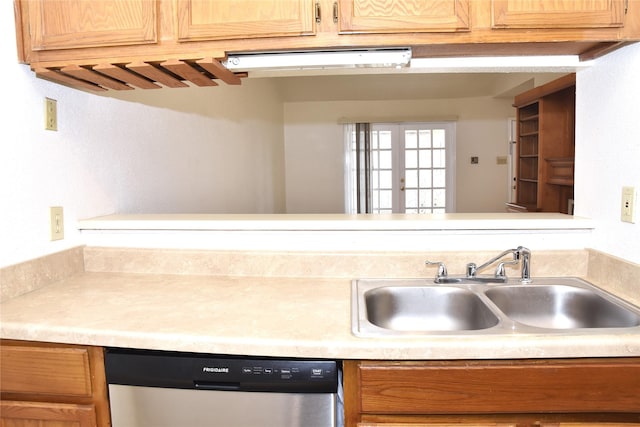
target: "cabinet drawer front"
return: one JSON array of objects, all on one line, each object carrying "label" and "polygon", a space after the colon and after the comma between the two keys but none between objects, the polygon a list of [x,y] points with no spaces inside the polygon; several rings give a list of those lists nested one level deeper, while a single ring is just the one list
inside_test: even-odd
[{"label": "cabinet drawer front", "polygon": [[640,412],[640,358],[599,361],[595,359],[578,359],[574,361],[507,361],[428,363],[400,362],[390,365],[363,362],[360,367],[361,407],[363,413],[409,414],[414,413],[447,414],[550,412]]},{"label": "cabinet drawer front", "polygon": [[88,350],[83,348],[51,347],[39,347],[4,345],[0,348],[1,370],[0,375],[2,379],[1,384],[2,392],[13,393],[23,393],[50,394],[72,396],[91,396],[92,390]]},{"label": "cabinet drawer front", "polygon": [[0,403],[0,419],[2,422],[2,426],[15,426],[26,427],[30,426],[83,427],[95,427],[97,424],[95,407],[92,405],[86,405],[51,403],[25,402],[14,401],[4,401]]}]

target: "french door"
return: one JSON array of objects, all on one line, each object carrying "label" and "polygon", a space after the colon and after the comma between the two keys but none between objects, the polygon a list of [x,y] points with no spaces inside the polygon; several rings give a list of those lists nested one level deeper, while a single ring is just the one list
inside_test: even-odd
[{"label": "french door", "polygon": [[370,146],[370,188],[369,192],[371,213],[442,213],[455,211],[455,122],[439,122],[437,123],[411,123],[393,124],[375,123],[371,125]]}]

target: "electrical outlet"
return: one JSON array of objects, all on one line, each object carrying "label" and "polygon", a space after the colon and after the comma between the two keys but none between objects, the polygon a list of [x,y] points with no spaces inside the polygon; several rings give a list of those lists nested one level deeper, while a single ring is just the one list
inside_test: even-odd
[{"label": "electrical outlet", "polygon": [[626,222],[635,223],[635,210],[636,192],[634,187],[623,187],[622,191],[621,212],[621,221]]},{"label": "electrical outlet", "polygon": [[50,207],[50,239],[51,241],[64,239],[64,228],[63,207]]},{"label": "electrical outlet", "polygon": [[45,129],[48,130],[57,131],[57,101],[49,98],[45,98]]}]

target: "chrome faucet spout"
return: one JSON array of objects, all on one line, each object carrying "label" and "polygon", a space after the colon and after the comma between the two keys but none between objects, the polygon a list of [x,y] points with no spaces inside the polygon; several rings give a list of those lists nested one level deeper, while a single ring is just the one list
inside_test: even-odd
[{"label": "chrome faucet spout", "polygon": [[[472,262],[466,264],[466,274],[464,277],[460,276],[449,276],[444,262],[440,261],[425,261],[425,265],[438,265],[437,275],[434,280],[435,283],[461,283],[465,281],[473,282],[492,283],[504,283],[508,282],[505,265],[515,265],[520,263],[521,267],[521,283],[529,283],[532,281],[530,272],[531,260],[531,250],[522,246],[520,246],[514,249],[510,249],[503,252],[484,263],[479,266]],[[493,276],[488,275],[478,276],[479,273],[486,268],[497,263]],[[508,255],[512,255],[512,259],[503,259]]]},{"label": "chrome faucet spout", "polygon": [[517,248],[518,258],[521,263],[521,283],[531,283],[531,274],[530,270],[531,264],[531,251],[527,248],[520,246]]},{"label": "chrome faucet spout", "polygon": [[466,270],[468,278],[472,278],[476,276],[476,274],[503,258],[507,255],[512,254],[515,261],[517,256],[516,253],[518,249],[510,249],[503,252],[497,256],[482,264],[478,266],[474,263],[468,263]]},{"label": "chrome faucet spout", "polygon": [[448,277],[448,273],[445,265],[444,262],[438,261],[431,261],[427,260],[426,262],[425,260],[425,265],[438,265],[438,270],[436,278],[436,280],[442,279]]},{"label": "chrome faucet spout", "polygon": [[468,263],[466,266],[466,277],[470,279],[475,278],[477,274],[486,268],[499,261],[506,256],[510,254],[512,255],[512,260],[508,261],[501,261],[497,267],[494,276],[497,278],[502,278],[506,279],[505,265],[510,264],[521,264],[521,283],[531,283],[531,277],[530,270],[531,250],[522,246],[520,246],[514,249],[509,249],[503,252],[486,262],[478,266],[474,263]]}]

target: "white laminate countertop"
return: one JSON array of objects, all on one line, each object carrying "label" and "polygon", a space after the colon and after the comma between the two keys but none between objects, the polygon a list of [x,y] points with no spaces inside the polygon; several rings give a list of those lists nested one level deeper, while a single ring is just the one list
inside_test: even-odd
[{"label": "white laminate countertop", "polygon": [[631,332],[584,334],[577,331],[544,335],[506,333],[501,335],[431,335],[426,337],[362,338],[351,334],[351,280],[342,278],[266,278],[85,272],[41,289],[8,300],[0,306],[0,334],[1,338],[108,346],[229,354],[292,357],[386,359],[395,360],[596,357],[640,356],[640,333]]}]

